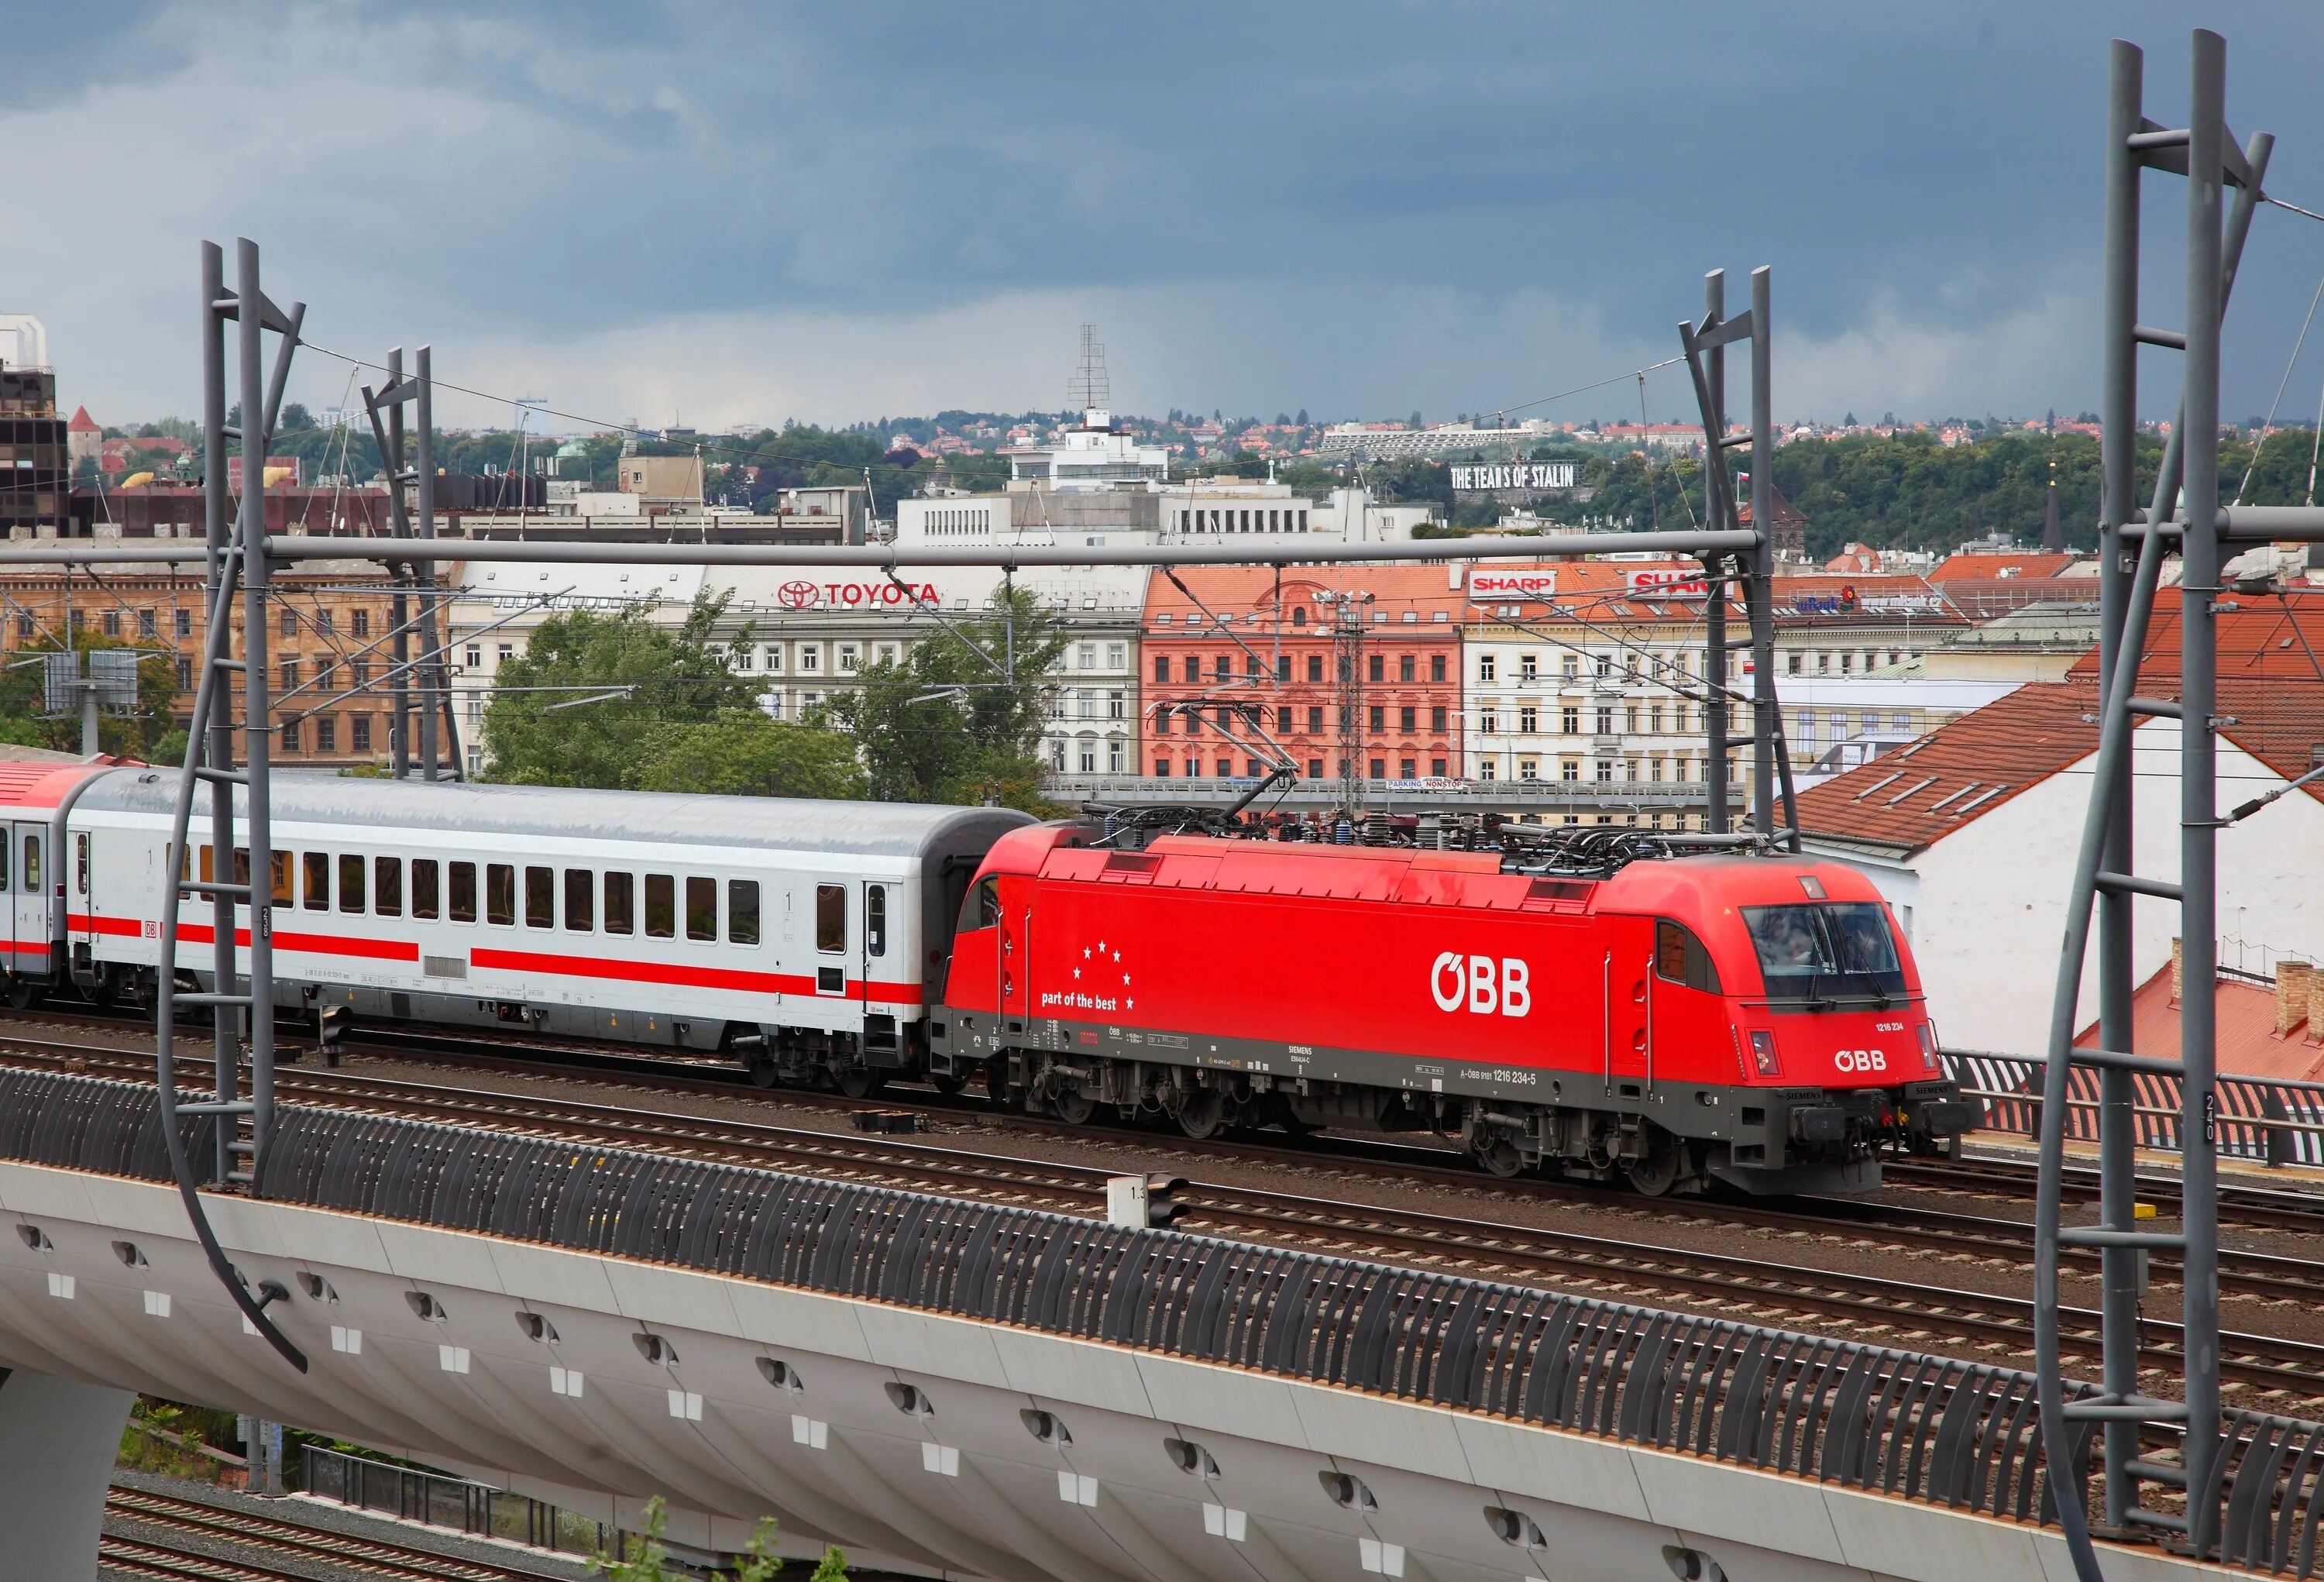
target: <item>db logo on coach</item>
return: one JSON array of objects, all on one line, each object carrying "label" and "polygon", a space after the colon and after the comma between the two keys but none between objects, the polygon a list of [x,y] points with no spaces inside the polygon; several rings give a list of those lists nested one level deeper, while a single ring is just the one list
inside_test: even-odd
[{"label": "db logo on coach", "polygon": [[1463,1011],[1482,1015],[1526,1016],[1530,1010],[1529,969],[1523,958],[1495,958],[1485,956],[1468,956],[1448,951],[1436,957],[1430,976],[1431,993],[1439,1009],[1450,1013]]}]

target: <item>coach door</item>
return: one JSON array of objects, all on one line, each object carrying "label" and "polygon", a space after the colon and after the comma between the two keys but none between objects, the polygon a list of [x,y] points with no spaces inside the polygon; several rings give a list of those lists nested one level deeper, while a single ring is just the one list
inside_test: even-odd
[{"label": "coach door", "polygon": [[51,938],[50,893],[54,883],[50,856],[49,828],[44,823],[14,823],[11,849],[14,859],[9,899],[14,928],[14,963],[19,970],[44,973],[50,969],[49,947]]},{"label": "coach door", "polygon": [[890,886],[881,883],[865,883],[862,886],[862,921],[859,979],[861,1000],[868,1011],[874,1003],[873,983],[888,967],[890,921]]},{"label": "coach door", "polygon": [[1607,930],[1601,970],[1606,993],[1603,1062],[1609,1087],[1628,1085],[1644,1087],[1651,1082],[1653,1027],[1652,919],[1617,915],[1606,918]]}]

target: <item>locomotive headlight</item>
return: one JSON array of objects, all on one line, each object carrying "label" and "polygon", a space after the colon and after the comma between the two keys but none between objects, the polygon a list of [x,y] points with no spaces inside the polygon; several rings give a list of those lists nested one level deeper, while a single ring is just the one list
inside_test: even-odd
[{"label": "locomotive headlight", "polygon": [[1938,1042],[1932,1022],[1924,1020],[1917,1028],[1921,1054],[1924,1070],[1932,1074],[1941,1070],[1941,1064]]},{"label": "locomotive headlight", "polygon": [[1751,1048],[1757,1073],[1759,1077],[1773,1078],[1779,1075],[1779,1066],[1772,1031],[1755,1030],[1750,1034]]}]

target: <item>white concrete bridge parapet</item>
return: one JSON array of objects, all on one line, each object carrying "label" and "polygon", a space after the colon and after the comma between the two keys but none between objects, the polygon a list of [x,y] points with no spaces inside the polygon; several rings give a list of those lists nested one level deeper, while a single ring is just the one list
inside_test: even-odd
[{"label": "white concrete bridge parapet", "polygon": [[[1023,1328],[540,1244],[248,1198],[209,1200],[219,1237],[249,1281],[281,1281],[293,1294],[273,1309],[312,1360],[301,1377],[247,1330],[205,1265],[173,1190],[161,1184],[0,1161],[0,1362],[15,1370],[0,1387],[0,1529],[42,1577],[92,1577],[101,1491],[89,1445],[109,1451],[134,1389],[247,1412],[328,1432],[538,1496],[602,1521],[632,1521],[649,1494],[670,1497],[673,1539],[705,1547],[736,1547],[759,1515],[780,1516],[789,1553],[838,1542],[861,1565],[1036,1582],[1199,1582],[1219,1577],[1638,1582],[1693,1553],[1734,1582],[2052,1582],[2070,1573],[2054,1532],[1905,1499],[1591,1436]],[[2251,1574],[2126,1548],[2108,1556],[2112,1582]]]}]

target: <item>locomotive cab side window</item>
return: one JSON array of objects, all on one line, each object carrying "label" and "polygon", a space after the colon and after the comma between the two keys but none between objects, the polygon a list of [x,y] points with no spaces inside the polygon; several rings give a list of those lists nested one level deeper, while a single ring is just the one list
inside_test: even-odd
[{"label": "locomotive cab side window", "polygon": [[365,880],[365,859],[358,855],[341,855],[338,860],[339,910],[345,912],[360,913],[366,910]]},{"label": "locomotive cab side window", "polygon": [[593,870],[572,868],[564,872],[564,926],[568,931],[588,932],[593,930],[595,877]]},{"label": "locomotive cab side window", "polygon": [[977,884],[966,895],[956,926],[956,932],[964,933],[996,926],[1001,921],[1001,912],[997,878],[987,877]]},{"label": "locomotive cab side window", "polygon": [[524,911],[526,927],[544,930],[555,928],[555,871],[548,866],[530,865],[525,868]]},{"label": "locomotive cab side window", "polygon": [[846,948],[846,886],[834,884],[818,884],[816,888],[816,944],[818,953],[843,954]]},{"label": "locomotive cab side window", "polygon": [[624,872],[609,872],[604,877],[604,928],[608,934],[627,936],[634,933],[634,875]]},{"label": "locomotive cab side window", "polygon": [[760,943],[760,886],[756,880],[731,880],[728,884],[727,933],[730,942],[739,945],[755,946]]},{"label": "locomotive cab side window", "polygon": [[689,940],[715,942],[717,937],[717,886],[715,878],[690,876],[686,881],[686,918],[687,936]]},{"label": "locomotive cab side window", "polygon": [[452,921],[474,924],[477,920],[477,885],[476,865],[467,862],[454,862],[449,865],[449,917]]},{"label": "locomotive cab side window", "polygon": [[[303,877],[303,905],[306,910],[327,911],[330,904],[330,856],[326,853],[301,853]],[[246,854],[237,853],[244,857],[246,866]]]},{"label": "locomotive cab side window", "polygon": [[649,938],[669,939],[675,937],[675,881],[673,875],[648,874],[645,877],[644,892],[645,933]]},{"label": "locomotive cab side window", "polygon": [[412,915],[417,919],[434,920],[439,915],[439,865],[437,859],[415,858],[410,865]]},{"label": "locomotive cab side window", "polygon": [[374,870],[374,912],[383,916],[401,916],[403,902],[402,862],[400,858],[382,856],[375,859]]},{"label": "locomotive cab side window", "polygon": [[516,876],[514,865],[487,864],[485,870],[485,918],[489,924],[499,926],[514,926],[516,908]]},{"label": "locomotive cab side window", "polygon": [[1656,976],[1662,980],[1713,994],[1722,993],[1715,964],[1700,939],[1683,924],[1669,919],[1656,919],[1655,957]]}]

